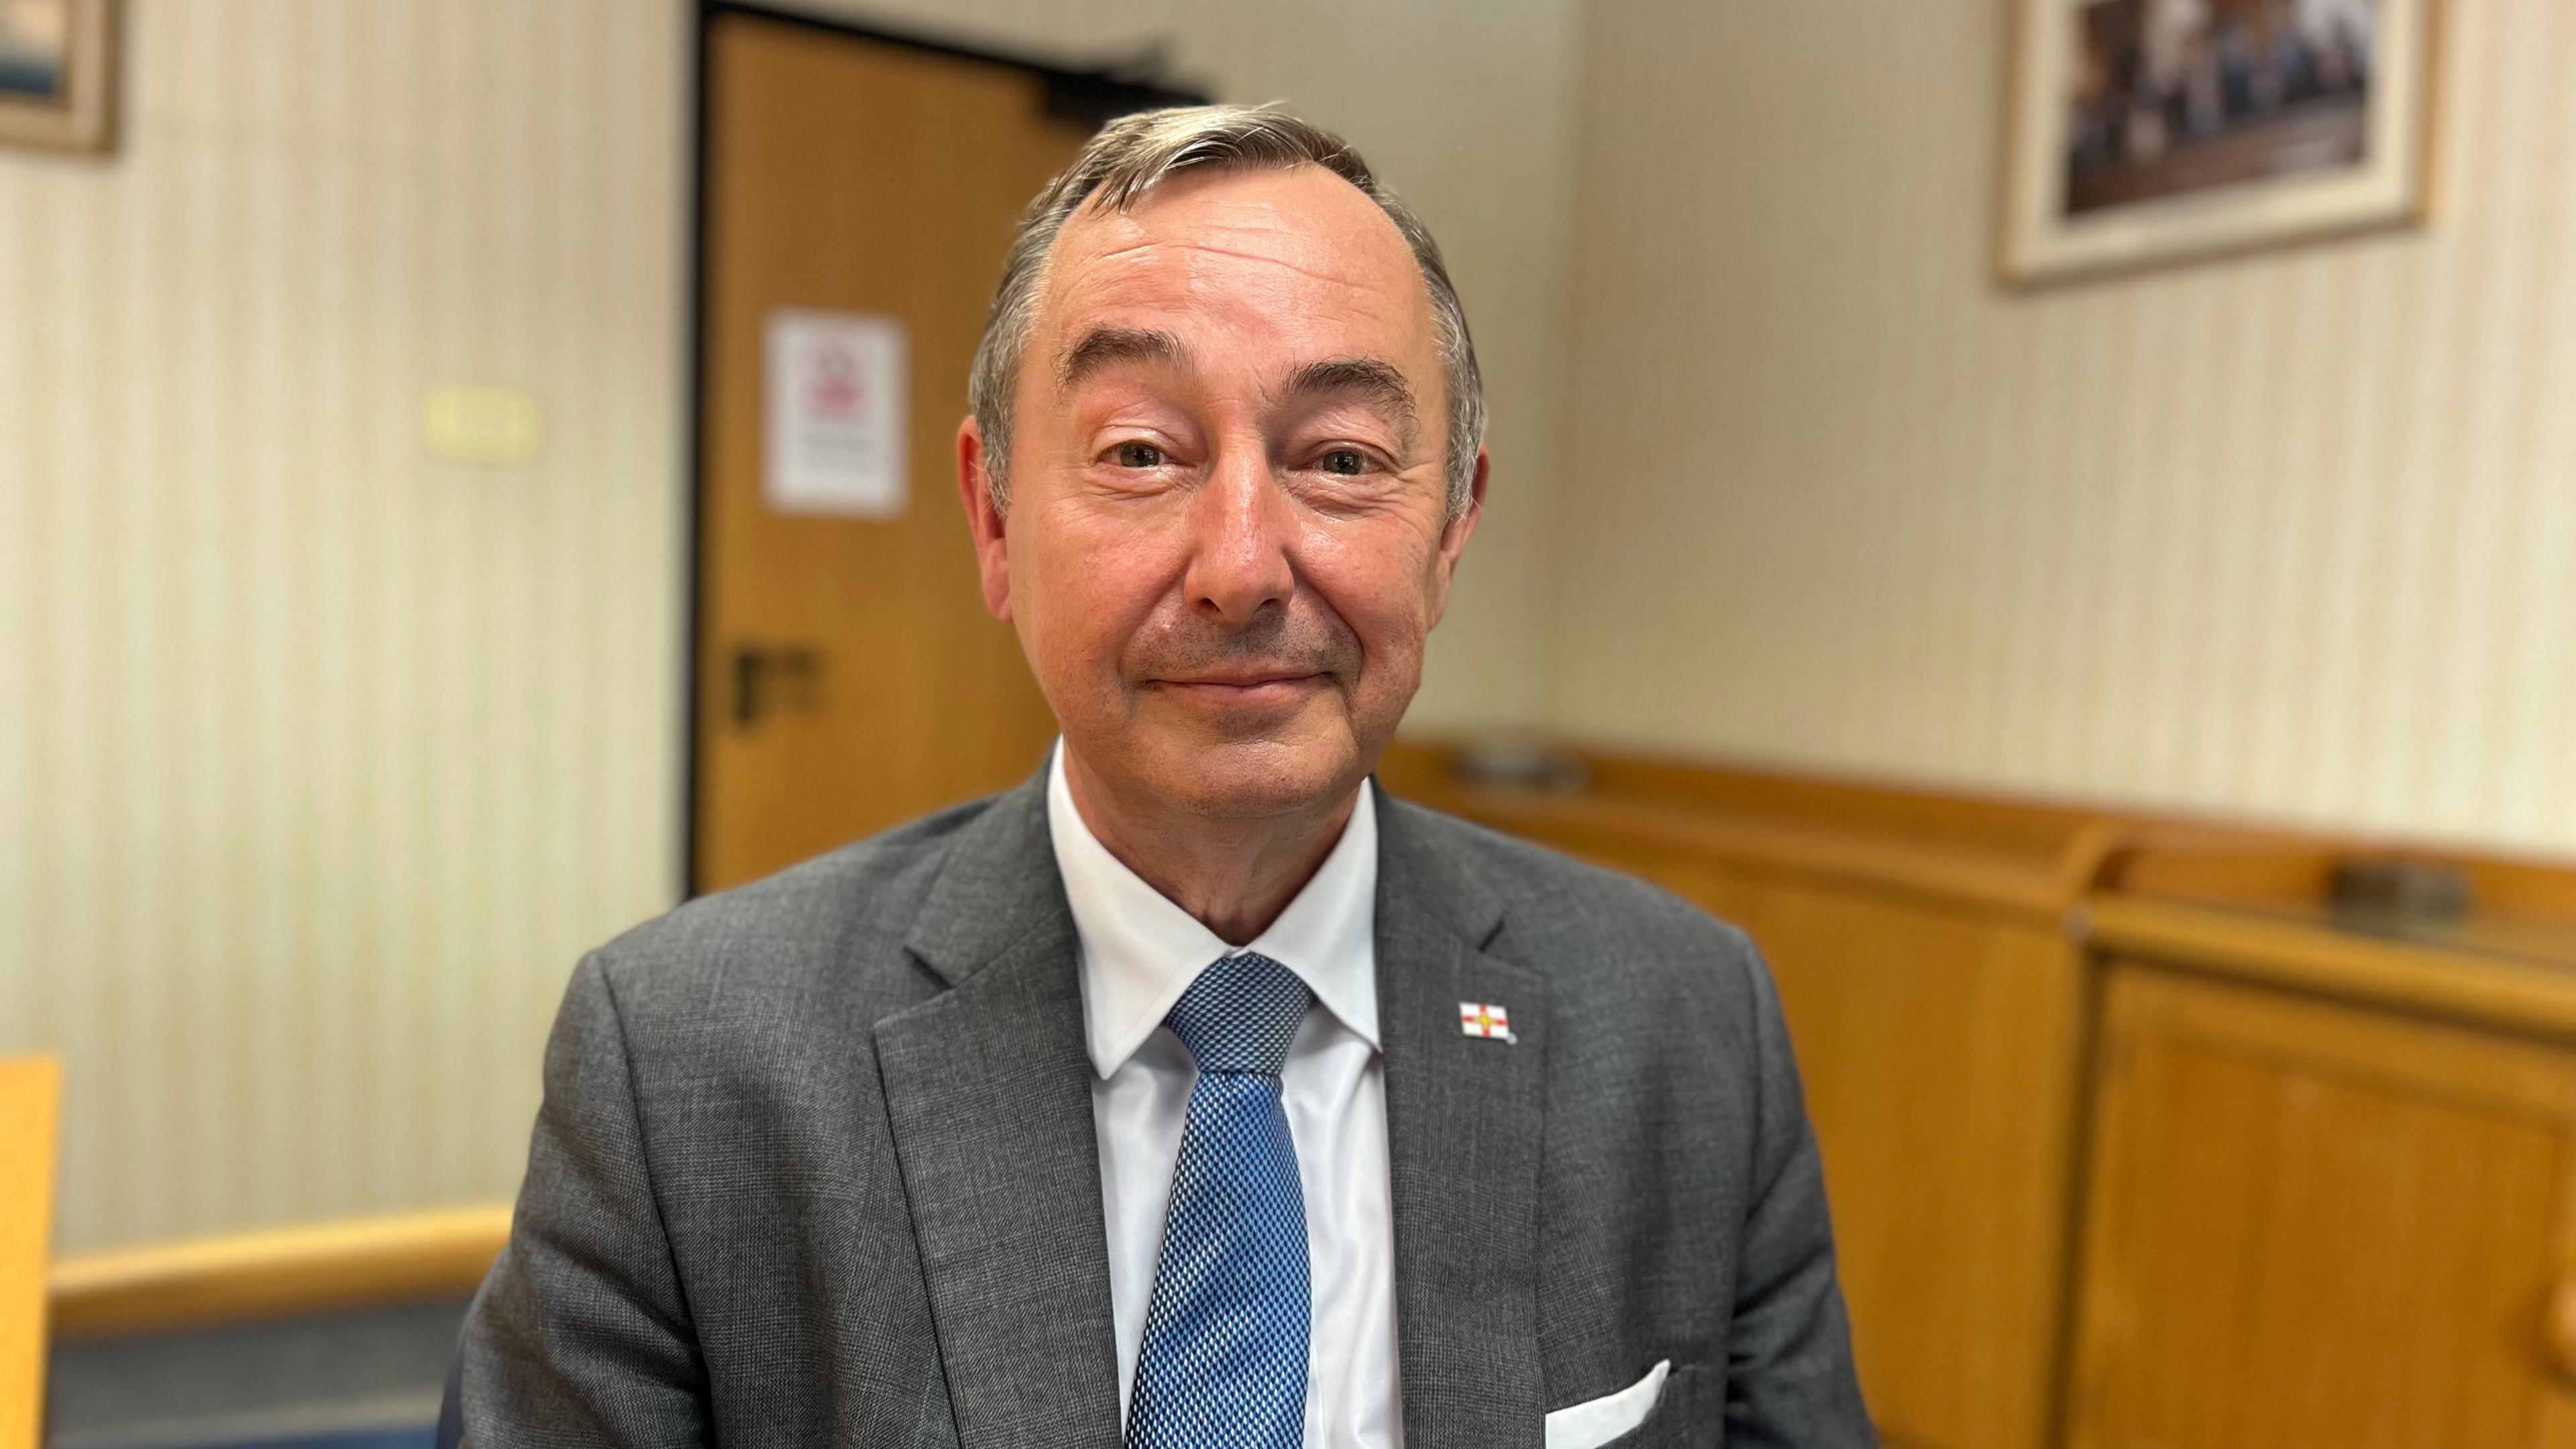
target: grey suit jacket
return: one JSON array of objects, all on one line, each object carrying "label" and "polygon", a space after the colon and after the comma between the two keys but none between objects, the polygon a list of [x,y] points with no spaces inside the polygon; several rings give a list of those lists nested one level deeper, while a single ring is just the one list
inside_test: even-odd
[{"label": "grey suit jacket", "polygon": [[[510,1241],[473,1304],[460,1349],[462,1423],[469,1445],[1117,1446],[1120,1428],[1104,1223],[1073,925],[1049,844],[1044,776],[1011,793],[949,811],[738,890],[694,901],[590,954],[576,970],[545,1056],[545,1092]],[[1544,1412],[1620,1391],[1667,1358],[1674,1367],[1650,1420],[1621,1445],[1862,1445],[1874,1443],[1854,1378],[1816,1151],[1770,980],[1746,938],[1672,896],[1419,808],[1384,802],[1375,926],[1395,1251],[1400,1394],[1410,1449],[1541,1445]],[[1462,1034],[1462,1001],[1506,1007],[1517,1043]]]}]

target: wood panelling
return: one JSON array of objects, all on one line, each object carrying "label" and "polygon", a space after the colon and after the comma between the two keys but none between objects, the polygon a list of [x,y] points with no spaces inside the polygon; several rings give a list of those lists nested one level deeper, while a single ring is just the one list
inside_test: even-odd
[{"label": "wood panelling", "polygon": [[1462,787],[1434,796],[1443,807],[1575,853],[1608,860],[1687,895],[1688,871],[1709,860],[1749,860],[1809,878],[1912,895],[1931,901],[1966,902],[2045,924],[2061,913],[2075,892],[2043,859],[1956,843],[1926,843],[1838,822],[1739,816],[1705,809],[1490,787]]},{"label": "wood panelling", "polygon": [[1479,783],[1465,768],[1472,744],[1433,734],[1398,739],[1381,761],[1376,776],[1389,787],[1520,833],[1657,857],[1750,859],[1808,874],[2052,919],[2101,874],[2127,829],[2115,816],[2038,803],[1751,769],[1569,744],[1554,750],[1577,784],[1570,789]]},{"label": "wood panelling", "polygon": [[[2182,901],[2328,930],[2339,927],[2425,948],[2576,972],[2576,872],[2565,865],[2432,849],[2425,846],[2223,830],[2208,826],[2155,823],[2132,828],[2100,874],[2099,885],[2127,899]],[[2422,867],[2454,879],[2464,895],[2461,910],[2407,915],[2337,906],[2333,886],[2339,868],[2352,863]]]},{"label": "wood panelling", "polygon": [[1711,872],[1691,895],[1753,936],[1770,964],[1790,1026],[1825,1165],[1841,1274],[1866,1394],[1884,1434],[1923,1447],[2027,1446],[2045,1440],[2084,1027],[2084,979],[2071,944],[2047,927],[1985,912],[1749,869]]},{"label": "wood panelling", "polygon": [[2289,913],[2236,910],[2104,892],[2082,907],[2084,934],[2096,947],[2218,975],[2372,1003],[2411,1013],[2489,1026],[2505,1032],[2576,1040],[2576,971],[2506,955],[2475,953],[2336,930],[2320,919],[2302,919]]},{"label": "wood panelling", "polygon": [[2083,1449],[2509,1449],[2576,1444],[2576,1402],[2557,1378],[2544,1312],[2576,1258],[2576,1051],[2513,1042],[2364,1009],[2122,964],[2109,991],[2069,1443]]},{"label": "wood panelling", "polygon": [[1622,751],[1593,751],[1582,756],[1589,792],[1600,797],[1694,807],[1725,815],[1847,827],[1853,831],[1946,847],[1942,853],[2008,856],[2090,870],[2099,854],[2090,837],[2100,824],[2100,812],[1968,792],[1929,790]]}]

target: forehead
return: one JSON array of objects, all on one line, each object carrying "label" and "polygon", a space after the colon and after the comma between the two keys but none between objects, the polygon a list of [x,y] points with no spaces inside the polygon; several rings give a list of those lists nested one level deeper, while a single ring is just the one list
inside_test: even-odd
[{"label": "forehead", "polygon": [[1050,252],[1035,334],[1045,358],[1096,327],[1148,327],[1217,349],[1252,349],[1246,359],[1296,364],[1327,356],[1384,356],[1411,372],[1436,354],[1429,290],[1407,245],[1390,218],[1354,185],[1317,166],[1284,169],[1200,169],[1176,174],[1121,213],[1084,206],[1068,219]]}]

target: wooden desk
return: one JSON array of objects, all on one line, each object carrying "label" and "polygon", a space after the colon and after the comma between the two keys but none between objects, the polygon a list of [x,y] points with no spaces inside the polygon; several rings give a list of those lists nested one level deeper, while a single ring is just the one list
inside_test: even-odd
[{"label": "wooden desk", "polygon": [[255,1231],[93,1253],[58,1264],[51,1286],[56,1331],[66,1337],[102,1337],[472,1294],[507,1240],[513,1211],[509,1204],[488,1204]]}]

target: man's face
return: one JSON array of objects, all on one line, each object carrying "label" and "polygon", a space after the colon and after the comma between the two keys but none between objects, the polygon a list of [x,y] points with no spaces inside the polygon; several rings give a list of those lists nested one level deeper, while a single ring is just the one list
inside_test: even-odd
[{"label": "man's face", "polygon": [[988,605],[1012,623],[1079,764],[1108,791],[1205,816],[1254,819],[1341,800],[1375,764],[1418,685],[1425,637],[1444,611],[1452,571],[1479,514],[1486,464],[1476,460],[1475,505],[1453,520],[1445,508],[1446,394],[1428,288],[1394,224],[1354,186],[1316,167],[1182,173],[1124,213],[1078,210],[1056,239],[1015,393],[1007,517],[985,503],[973,422],[960,432],[961,485],[975,530]]}]

